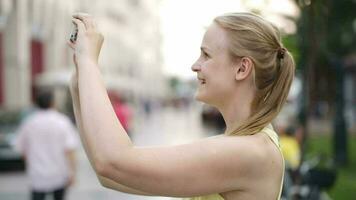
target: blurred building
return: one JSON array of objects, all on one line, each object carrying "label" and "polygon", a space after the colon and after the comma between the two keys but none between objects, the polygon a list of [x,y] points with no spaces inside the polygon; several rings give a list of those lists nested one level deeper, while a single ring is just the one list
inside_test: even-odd
[{"label": "blurred building", "polygon": [[66,45],[72,28],[71,15],[76,12],[87,12],[94,15],[105,38],[101,56],[99,60],[108,89],[121,94],[137,103],[143,99],[162,98],[165,94],[166,88],[162,70],[161,39],[158,12],[160,1],[126,0],[79,0],[75,1],[69,0],[0,0],[0,107],[7,109],[19,109],[31,105],[31,98],[38,88],[43,86],[55,88],[57,107],[62,108],[69,95],[67,87],[74,68],[71,51]]}]

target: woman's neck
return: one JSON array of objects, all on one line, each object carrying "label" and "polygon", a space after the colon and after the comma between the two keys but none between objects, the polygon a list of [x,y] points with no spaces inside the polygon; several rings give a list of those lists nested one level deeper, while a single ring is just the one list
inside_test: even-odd
[{"label": "woman's neck", "polygon": [[218,108],[222,115],[225,121],[226,125],[226,133],[232,132],[234,130],[239,126],[246,120],[248,119],[251,113],[251,103],[253,99],[254,95],[251,91],[248,91],[244,92],[238,92],[238,94],[244,94],[242,95],[236,95],[232,98],[230,102],[225,102],[224,106],[218,107]]}]

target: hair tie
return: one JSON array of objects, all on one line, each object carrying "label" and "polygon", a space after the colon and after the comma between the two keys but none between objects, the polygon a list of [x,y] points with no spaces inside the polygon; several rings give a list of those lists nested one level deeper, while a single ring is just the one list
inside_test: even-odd
[{"label": "hair tie", "polygon": [[277,54],[277,58],[280,59],[284,59],[284,57],[286,50],[284,47],[280,47],[278,50]]}]

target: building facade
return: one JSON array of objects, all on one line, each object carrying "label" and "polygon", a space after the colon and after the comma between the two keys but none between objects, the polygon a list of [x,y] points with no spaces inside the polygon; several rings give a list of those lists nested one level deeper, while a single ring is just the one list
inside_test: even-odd
[{"label": "building facade", "polygon": [[108,89],[128,98],[136,104],[143,99],[155,99],[164,97],[167,90],[162,70],[161,39],[158,13],[159,1],[128,0],[80,0],[76,1],[68,0],[0,0],[0,107],[6,109],[20,109],[31,105],[31,100],[38,87],[52,87],[55,91],[57,108],[62,108],[68,98],[68,84],[74,68],[71,49],[67,45],[72,28],[71,15],[76,12],[86,12],[92,14],[96,19],[99,27],[105,38],[99,62]]}]

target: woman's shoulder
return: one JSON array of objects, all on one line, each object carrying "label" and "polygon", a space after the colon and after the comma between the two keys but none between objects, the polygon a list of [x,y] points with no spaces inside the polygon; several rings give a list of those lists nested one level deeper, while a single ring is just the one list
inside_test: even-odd
[{"label": "woman's shoulder", "polygon": [[[278,149],[266,134],[257,133],[259,134],[247,136],[235,136],[221,135],[209,138],[214,144],[218,143],[219,151],[224,151],[223,156],[216,160],[219,162],[211,165],[219,165],[219,168],[224,170],[227,174],[235,177],[239,184],[238,183],[240,189],[251,189],[251,185],[260,185],[275,179],[275,177],[279,177],[280,173],[282,170],[282,163],[281,156]],[[214,149],[214,145],[210,146]]]},{"label": "woman's shoulder", "polygon": [[215,140],[224,144],[223,146],[226,151],[230,151],[233,154],[235,154],[236,158],[242,159],[246,161],[247,166],[253,167],[249,169],[254,170],[253,166],[256,166],[256,170],[260,170],[260,167],[270,163],[281,163],[282,158],[278,147],[270,136],[270,135],[275,136],[278,143],[278,138],[277,134],[266,133],[267,131],[271,131],[275,133],[271,127],[266,128],[268,129],[263,129],[258,133],[253,135],[245,136],[231,136],[222,134],[217,136],[210,137],[211,140]]},{"label": "woman's shoulder", "polygon": [[252,147],[258,156],[258,162],[256,171],[259,171],[260,175],[271,176],[275,176],[280,174],[283,170],[283,157],[281,151],[279,147],[279,141],[277,133],[274,131],[272,126],[270,125],[261,130],[260,132],[254,135],[255,145]]},{"label": "woman's shoulder", "polygon": [[249,168],[254,165],[259,165],[264,157],[267,157],[265,152],[267,144],[264,139],[261,135],[241,136],[232,136],[221,134],[223,135],[213,136],[205,139],[210,140],[211,148],[219,148],[219,151],[225,152],[227,154],[233,159],[222,161],[224,162],[232,164],[236,162],[236,164],[245,166]]}]

